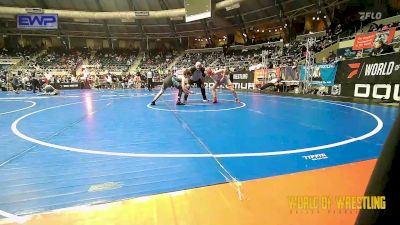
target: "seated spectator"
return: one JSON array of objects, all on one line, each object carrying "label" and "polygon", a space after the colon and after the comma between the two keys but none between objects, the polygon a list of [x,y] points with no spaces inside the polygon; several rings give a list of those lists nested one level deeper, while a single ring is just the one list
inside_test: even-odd
[{"label": "seated spectator", "polygon": [[357,51],[356,56],[356,58],[362,58],[363,56],[363,55],[362,51]]},{"label": "seated spectator", "polygon": [[141,88],[141,81],[142,81],[140,72],[137,72],[137,73],[134,78],[133,80],[135,88],[137,89]]},{"label": "seated spectator", "polygon": [[335,29],[334,34],[337,35],[338,35],[343,32],[341,25],[342,24],[338,24],[336,28]]},{"label": "seated spectator", "polygon": [[13,77],[12,81],[12,85],[13,89],[16,94],[19,94],[19,90],[21,87],[20,81],[19,80],[17,76],[17,75],[14,74]]},{"label": "seated spectator", "polygon": [[336,55],[333,51],[330,51],[327,59],[328,63],[334,63],[335,61],[337,56]]},{"label": "seated spectator", "polygon": [[132,88],[135,82],[134,80],[134,76],[131,76],[128,81],[127,89],[128,88]]},{"label": "seated spectator", "polygon": [[368,31],[369,32],[376,31],[378,27],[378,25],[374,23],[372,23]]},{"label": "seated spectator", "polygon": [[374,43],[374,48],[370,54],[370,56],[376,56],[378,55],[390,53],[394,52],[394,51],[393,47],[382,42],[384,41],[380,40],[379,40]]},{"label": "seated spectator", "polygon": [[385,25],[384,27],[383,25],[382,31],[385,31],[390,29],[391,28],[387,25]]}]

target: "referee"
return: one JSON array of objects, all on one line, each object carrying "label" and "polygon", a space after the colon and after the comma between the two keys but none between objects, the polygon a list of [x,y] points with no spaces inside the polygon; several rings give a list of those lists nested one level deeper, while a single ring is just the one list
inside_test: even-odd
[{"label": "referee", "polygon": [[[205,87],[204,81],[206,76],[205,73],[205,69],[202,63],[200,62],[196,62],[195,67],[191,68],[190,71],[192,75],[191,76],[189,80],[189,85],[191,85],[195,84],[201,89],[201,93],[203,98],[203,102],[208,102],[208,100],[206,96]],[[184,96],[184,100],[183,104],[186,104],[188,98],[188,94],[186,92]],[[181,96],[183,91],[181,90],[179,90],[178,97],[179,99]]]}]

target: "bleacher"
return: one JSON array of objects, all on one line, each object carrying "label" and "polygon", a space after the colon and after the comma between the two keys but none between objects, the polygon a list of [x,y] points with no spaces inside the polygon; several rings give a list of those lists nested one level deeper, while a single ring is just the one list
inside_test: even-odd
[{"label": "bleacher", "polygon": [[140,70],[145,72],[146,71],[152,71],[156,73],[162,74],[166,73],[166,71],[169,65],[174,59],[177,55],[177,52],[173,51],[162,51],[152,50],[146,52],[144,58],[142,62],[139,66]]},{"label": "bleacher", "polygon": [[9,49],[4,48],[0,49],[0,58],[18,58],[29,59],[30,56],[38,52],[40,50],[38,49],[39,48],[27,46],[29,47],[20,47]]},{"label": "bleacher", "polygon": [[200,62],[207,66],[209,66],[215,61],[222,55],[222,52],[218,51],[211,51],[212,49],[211,50],[210,48],[210,52],[197,52],[192,50],[188,50],[185,54],[181,61],[174,65],[178,68],[186,68],[193,67],[196,62]]},{"label": "bleacher", "polygon": [[77,69],[78,66],[82,64],[83,60],[87,58],[89,54],[88,50],[84,48],[76,49],[53,48],[49,48],[46,53],[39,57],[35,61],[31,62],[31,66],[38,67],[47,70],[55,71],[66,70],[72,72]]},{"label": "bleacher", "polygon": [[118,71],[127,72],[132,64],[135,60],[137,56],[138,52],[135,48],[135,50],[127,49],[101,49],[96,52],[95,55],[90,58],[89,63],[93,65],[97,68],[103,70],[107,70],[110,72],[114,72]]}]

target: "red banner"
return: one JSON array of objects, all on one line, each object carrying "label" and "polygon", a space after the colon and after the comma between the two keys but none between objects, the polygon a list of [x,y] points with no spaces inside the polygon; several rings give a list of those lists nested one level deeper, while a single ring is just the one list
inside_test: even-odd
[{"label": "red banner", "polygon": [[391,29],[386,31],[378,32],[372,32],[364,34],[356,35],[354,43],[352,49],[354,50],[358,50],[374,48],[374,42],[375,42],[381,39],[384,43],[389,44],[392,42],[396,30],[393,28]]}]

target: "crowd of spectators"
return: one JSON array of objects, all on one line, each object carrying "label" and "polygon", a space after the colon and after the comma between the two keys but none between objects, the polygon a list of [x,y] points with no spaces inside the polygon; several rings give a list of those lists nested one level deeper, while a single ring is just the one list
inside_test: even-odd
[{"label": "crowd of spectators", "polygon": [[107,70],[113,72],[118,71],[127,72],[133,63],[136,59],[138,51],[136,48],[135,50],[129,49],[99,49],[95,54],[95,55],[90,58],[89,63],[96,66],[94,67],[101,70]]},{"label": "crowd of spectators", "polygon": [[390,44],[386,42],[390,29],[395,28],[397,31],[400,30],[400,22],[395,22],[388,24],[380,24],[372,23],[369,28],[368,32],[379,32],[379,34],[375,37],[374,48],[372,48],[361,50],[353,50],[352,47],[338,49],[338,59],[353,59],[377,55],[390,53],[396,51],[400,48],[400,35],[395,35]]},{"label": "crowd of spectators", "polygon": [[57,88],[61,85],[67,85],[76,84],[80,88],[114,89],[118,88],[122,88],[126,89],[131,88],[142,88],[146,86],[146,77],[138,71],[136,74],[130,74],[118,76],[110,72],[104,75],[88,75],[84,74],[78,75],[71,75],[61,76],[53,75],[50,73],[44,74],[28,71],[24,72],[20,71],[13,73],[9,73],[6,70],[0,71],[0,88],[3,90],[12,90],[16,92],[23,90],[28,91],[32,91],[34,80],[38,80],[40,85],[50,84]]},{"label": "crowd of spectators", "polygon": [[143,73],[137,72],[136,74],[132,74],[128,73],[127,75],[116,76],[116,75],[110,73],[106,75],[95,76],[91,76],[89,83],[92,88],[103,89],[113,89],[120,88],[124,89],[143,88],[146,86],[146,78]]},{"label": "crowd of spectators", "polygon": [[74,49],[56,48],[49,48],[46,53],[39,57],[29,63],[30,69],[36,68],[40,68],[46,70],[65,70],[71,73],[77,69],[82,64],[84,60],[88,58],[90,54],[87,48]]},{"label": "crowd of spectators", "polygon": [[185,53],[184,57],[176,65],[177,68],[184,68],[193,67],[196,62],[200,62],[204,65],[211,65],[220,57],[222,53],[220,52],[215,52],[195,53],[191,53],[187,52],[189,53]]},{"label": "crowd of spectators", "polygon": [[[28,87],[33,77],[38,76],[42,78],[43,82],[59,83],[70,82],[80,82],[84,80],[92,87],[116,88],[117,87],[128,88],[136,86],[139,77],[144,81],[143,77],[129,74],[129,69],[137,58],[138,50],[120,49],[103,49],[95,51],[85,48],[77,49],[51,48],[35,58],[31,57],[41,50],[30,47],[18,47],[14,49],[0,49],[0,58],[11,57],[18,57],[25,60],[24,66],[19,67],[23,69],[16,74],[9,74],[8,79],[20,80],[21,87]],[[207,67],[219,68],[225,66],[239,70],[253,70],[261,66],[270,68],[277,67],[293,67],[306,57],[306,41],[295,40],[281,45],[273,44],[258,48],[244,48],[240,50],[230,50],[196,53],[185,53],[181,60],[176,63],[175,68],[185,68],[192,67],[196,62],[200,62]],[[147,52],[137,70],[143,73],[150,71],[154,74],[154,81],[159,82],[169,73],[168,68],[178,55],[175,51],[167,51],[153,50]],[[349,29],[350,24],[344,25],[339,21],[334,21],[324,36],[318,38],[309,49],[316,53],[340,40],[340,37],[353,34],[354,30]],[[380,42],[376,42],[375,48],[370,51],[370,56],[382,54],[394,51],[392,47]],[[368,31],[385,31],[391,28],[400,29],[400,23],[395,23],[378,25],[373,23]],[[83,79],[81,75],[77,75],[76,71],[85,61],[92,66],[94,72]],[[346,58],[331,51],[328,56],[323,58],[322,63],[331,63]],[[53,76],[51,72],[55,70],[69,71],[67,76]],[[4,69],[0,73],[0,82],[5,83]],[[263,57],[268,61],[268,65],[263,64]],[[399,41],[399,37],[395,37],[394,41]],[[122,75],[117,76],[114,72],[118,72]],[[99,70],[105,71],[100,75]],[[276,39],[267,41],[280,41]]]},{"label": "crowd of spectators", "polygon": [[27,60],[29,60],[30,57],[39,51],[39,49],[35,47],[27,46],[29,47],[23,47],[17,46],[16,48],[12,48],[10,49],[4,48],[0,49],[0,58],[15,58],[15,57]]},{"label": "crowd of spectators", "polygon": [[138,69],[143,72],[148,71],[152,71],[158,79],[159,76],[164,77],[168,72],[167,68],[173,61],[177,56],[179,54],[175,51],[174,51],[152,50],[146,52],[142,62],[139,67]]},{"label": "crowd of spectators", "polygon": [[368,32],[379,31],[377,32],[381,31],[390,30],[388,29],[395,28],[396,30],[400,30],[400,22],[394,22],[396,23],[383,24],[379,24],[379,25],[375,23],[372,23],[368,31]]}]

